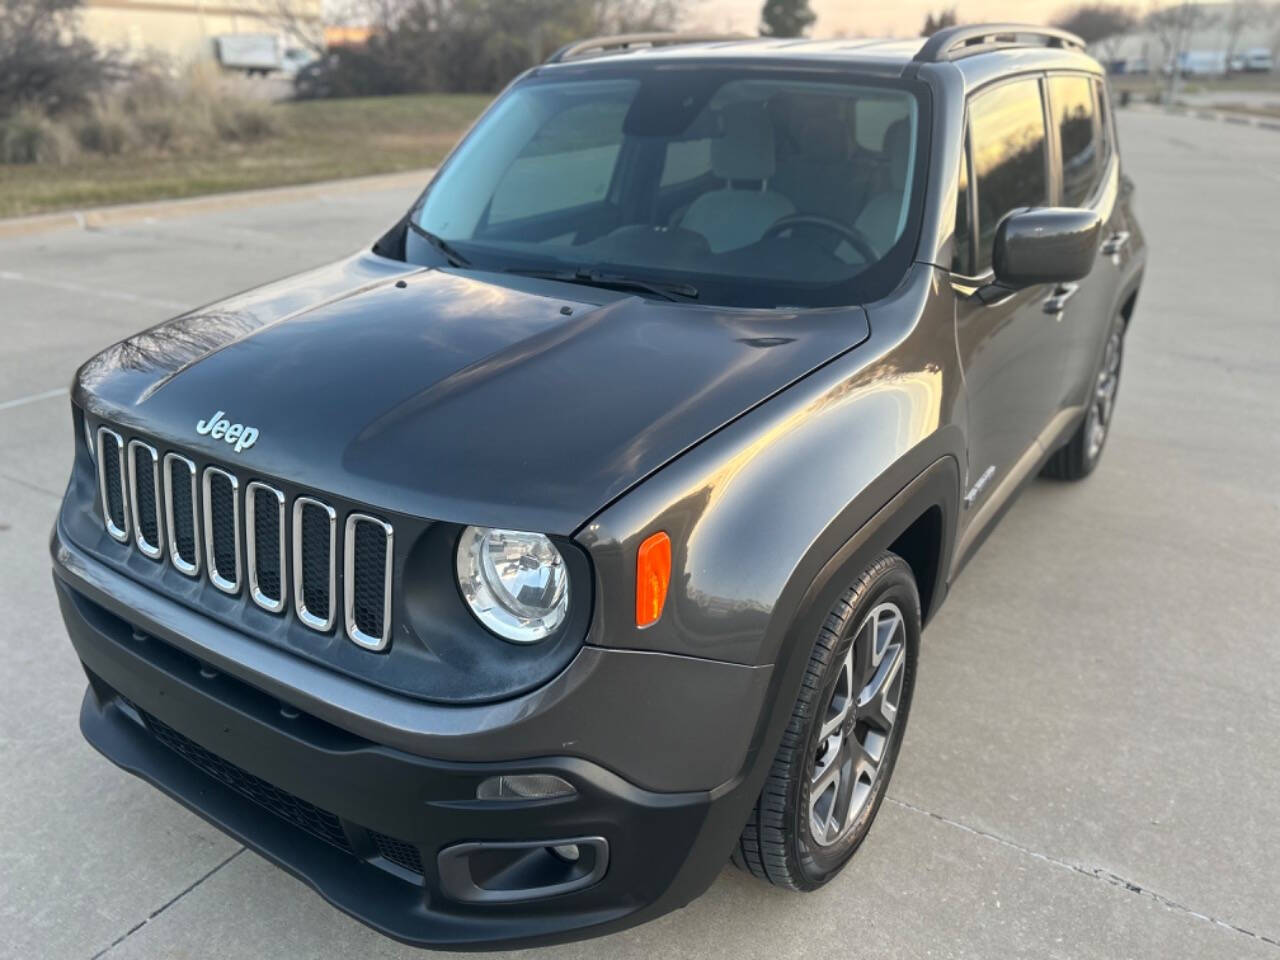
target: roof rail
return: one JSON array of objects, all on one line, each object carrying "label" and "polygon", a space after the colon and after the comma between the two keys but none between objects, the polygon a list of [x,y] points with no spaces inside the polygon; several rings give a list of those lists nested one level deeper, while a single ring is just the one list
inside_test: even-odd
[{"label": "roof rail", "polygon": [[553,63],[633,49],[696,43],[735,41],[750,38],[737,34],[688,33],[636,33],[599,37],[573,42],[557,50],[544,62]]},{"label": "roof rail", "polygon": [[1055,28],[1022,24],[979,24],[946,28],[932,35],[915,55],[914,60],[918,62],[941,62],[1011,46],[1028,45],[1039,45],[1048,47],[1085,49],[1085,42],[1075,34]]}]

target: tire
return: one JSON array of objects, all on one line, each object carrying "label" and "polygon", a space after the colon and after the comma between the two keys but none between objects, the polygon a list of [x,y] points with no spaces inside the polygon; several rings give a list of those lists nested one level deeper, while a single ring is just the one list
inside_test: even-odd
[{"label": "tire", "polygon": [[[899,751],[911,701],[919,649],[920,607],[915,581],[907,562],[892,553],[883,553],[848,587],[831,609],[813,643],[801,689],[764,788],[750,814],[732,858],[735,865],[772,884],[796,891],[815,890],[830,880],[844,867],[866,836],[881,803]],[[891,704],[896,697],[896,708],[885,730],[885,712],[874,709],[882,702]],[[821,735],[836,724],[846,704],[853,705],[843,722],[828,736]],[[878,694],[870,703],[861,703],[868,690]]]},{"label": "tire", "polygon": [[1114,319],[1094,381],[1094,385],[1085,415],[1070,439],[1049,458],[1042,471],[1042,475],[1055,479],[1069,481],[1081,480],[1091,474],[1097,465],[1104,449],[1114,411],[1122,366],[1125,328],[1125,319],[1118,314]]}]

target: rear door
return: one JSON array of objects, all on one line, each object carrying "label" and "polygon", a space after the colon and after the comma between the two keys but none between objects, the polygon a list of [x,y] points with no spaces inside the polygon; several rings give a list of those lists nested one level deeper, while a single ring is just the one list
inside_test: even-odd
[{"label": "rear door", "polygon": [[1092,273],[1077,284],[1063,284],[1055,301],[1063,307],[1056,316],[1064,329],[1064,406],[1083,404],[1095,377],[1097,363],[1116,307],[1129,236],[1122,206],[1118,201],[1119,171],[1105,89],[1098,78],[1083,73],[1061,73],[1048,76],[1052,140],[1061,174],[1059,205],[1096,210],[1103,220],[1102,240]]},{"label": "rear door", "polygon": [[1051,176],[1052,164],[1043,97],[1043,77],[1034,75],[1014,78],[982,89],[971,97],[968,107],[968,167],[957,224],[958,235],[963,221],[966,235],[958,245],[952,280],[957,293],[957,340],[968,400],[969,458],[966,506],[977,507],[1012,473],[1057,411],[1063,390],[1064,365],[1060,326],[1044,309],[1052,290],[1047,286],[1033,286],[993,300],[979,293],[992,279],[992,248],[997,225],[1012,209],[1047,205],[1054,194]]}]

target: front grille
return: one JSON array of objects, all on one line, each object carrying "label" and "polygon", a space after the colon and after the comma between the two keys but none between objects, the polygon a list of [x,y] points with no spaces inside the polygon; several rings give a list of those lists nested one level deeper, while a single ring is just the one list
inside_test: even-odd
[{"label": "front grille", "polygon": [[99,489],[105,521],[105,528],[109,535],[121,542],[128,542],[128,524],[125,494],[125,466],[123,440],[119,434],[105,427],[101,427],[98,432],[97,458],[99,481]]},{"label": "front grille", "polygon": [[170,540],[170,559],[176,569],[192,577],[199,572],[199,553],[195,463],[178,454],[170,453],[164,457],[166,516]]},{"label": "front grille", "polygon": [[129,456],[129,491],[135,535],[135,544],[144,555],[152,559],[161,559],[163,552],[161,538],[160,497],[160,479],[158,457],[156,449],[139,440],[132,440],[128,446]]},{"label": "front grille", "polygon": [[333,626],[334,614],[336,514],[331,507],[313,498],[301,497],[295,501],[294,516],[294,553],[295,603],[298,616],[308,626],[319,631],[327,631]]},{"label": "front grille", "polygon": [[210,776],[277,816],[317,838],[349,853],[354,852],[337,816],[269,783],[206,749],[150,714],[138,709],[139,714],[158,741]]},{"label": "front grille", "polygon": [[[341,819],[337,815],[274,785],[219,756],[130,702],[126,701],[136,711],[157,741],[208,775],[275,816],[346,853],[356,855]],[[418,848],[409,842],[369,829],[368,836],[379,856],[407,871],[422,876],[424,869]]]},{"label": "front grille", "polygon": [[238,481],[234,476],[219,468],[210,466],[205,468],[203,489],[204,505],[204,530],[206,546],[206,559],[210,579],[219,589],[232,594],[238,592],[240,585],[240,537]]},{"label": "front grille", "polygon": [[345,593],[344,603],[347,634],[354,642],[372,649],[383,649],[389,641],[387,629],[389,625],[390,583],[393,548],[393,529],[389,524],[368,515],[351,514],[346,521],[344,567]]},{"label": "front grille", "polygon": [[[275,614],[286,611],[291,583],[296,617],[311,630],[328,633],[334,629],[339,601],[343,606],[345,633],[351,641],[371,651],[387,649],[392,633],[392,595],[395,528],[381,518],[362,512],[348,512],[340,531],[335,508],[307,494],[293,497],[292,510],[282,489],[255,478],[244,485],[234,472],[212,464],[200,469],[195,462],[177,451],[161,452],[141,438],[125,439],[107,425],[96,430],[96,467],[105,528],[113,538],[160,562],[166,557],[175,569],[194,579],[204,572],[215,587],[231,596],[248,596],[256,606]],[[339,576],[338,557],[341,552],[344,566]]]},{"label": "front grille", "polygon": [[280,612],[284,606],[283,568],[285,544],[284,493],[261,482],[252,482],[246,490],[246,526],[248,541],[249,588],[254,602],[271,612]]},{"label": "front grille", "polygon": [[420,875],[424,874],[423,866],[418,848],[406,842],[375,831],[370,830],[369,835],[378,853],[385,859],[398,866],[409,871]]}]

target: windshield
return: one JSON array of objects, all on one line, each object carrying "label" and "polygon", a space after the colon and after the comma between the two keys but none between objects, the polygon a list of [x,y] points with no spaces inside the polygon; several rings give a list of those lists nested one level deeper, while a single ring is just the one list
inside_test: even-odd
[{"label": "windshield", "polygon": [[638,281],[632,292],[649,295],[661,286],[677,291],[666,298],[742,306],[818,306],[861,302],[891,290],[911,259],[919,202],[920,100],[905,87],[851,82],[822,75],[703,68],[695,70],[649,69],[607,73],[600,68],[571,77],[535,77],[514,87],[487,113],[437,176],[411,218],[405,253],[414,262],[449,262],[477,269],[558,275],[580,282]]}]

